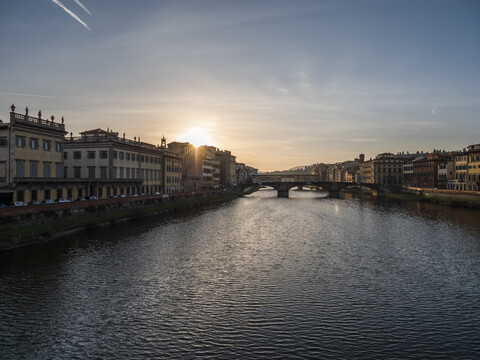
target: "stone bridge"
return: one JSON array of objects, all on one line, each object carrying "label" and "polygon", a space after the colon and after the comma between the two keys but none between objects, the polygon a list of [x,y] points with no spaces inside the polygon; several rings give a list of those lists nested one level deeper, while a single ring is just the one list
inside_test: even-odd
[{"label": "stone bridge", "polygon": [[377,184],[365,183],[339,182],[330,182],[319,180],[318,175],[257,175],[252,178],[252,184],[244,186],[260,185],[269,186],[277,190],[277,196],[287,198],[289,197],[289,190],[294,187],[301,188],[304,186],[313,186],[321,188],[327,192],[327,197],[334,198],[340,198],[340,191],[348,187],[365,187],[370,188],[375,196],[380,192],[385,192],[382,186]]}]

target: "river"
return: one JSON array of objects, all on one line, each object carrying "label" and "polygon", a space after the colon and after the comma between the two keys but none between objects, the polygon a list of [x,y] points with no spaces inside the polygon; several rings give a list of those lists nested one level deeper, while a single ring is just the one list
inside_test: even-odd
[{"label": "river", "polygon": [[456,209],[434,205],[387,200],[329,199],[318,193],[306,191],[291,191],[288,199],[275,198],[275,191],[264,190],[226,203],[160,218],[151,218],[83,232],[49,242],[0,253],[0,359],[139,359],[143,358],[294,359],[317,358],[330,359],[480,358],[480,211]]}]

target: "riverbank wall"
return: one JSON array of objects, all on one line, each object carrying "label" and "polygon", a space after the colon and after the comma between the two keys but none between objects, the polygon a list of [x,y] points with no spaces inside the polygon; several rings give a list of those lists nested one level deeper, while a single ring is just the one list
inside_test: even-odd
[{"label": "riverbank wall", "polygon": [[60,236],[77,231],[127,220],[189,208],[207,205],[215,202],[224,201],[238,197],[238,194],[223,189],[188,193],[178,193],[144,196],[109,199],[91,200],[66,203],[59,203],[31,206],[6,208],[0,209],[0,251],[30,244],[47,241]]},{"label": "riverbank wall", "polygon": [[458,207],[463,207],[467,208],[480,209],[480,192],[468,191],[462,191],[438,189],[407,187],[402,187],[402,194],[389,194],[388,197],[395,198],[400,198],[404,199],[437,204]]}]

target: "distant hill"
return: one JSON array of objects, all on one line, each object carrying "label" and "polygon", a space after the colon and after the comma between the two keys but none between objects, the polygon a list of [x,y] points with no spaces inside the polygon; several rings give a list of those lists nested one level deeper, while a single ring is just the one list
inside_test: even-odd
[{"label": "distant hill", "polygon": [[286,170],[282,170],[269,172],[262,173],[264,174],[269,175],[285,175],[306,174],[311,174],[313,169],[316,164],[311,164],[313,165],[308,165],[296,166]]}]

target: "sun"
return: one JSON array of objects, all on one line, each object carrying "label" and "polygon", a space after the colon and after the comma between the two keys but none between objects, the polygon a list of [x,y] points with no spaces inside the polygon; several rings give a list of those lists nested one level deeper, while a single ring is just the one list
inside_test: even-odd
[{"label": "sun", "polygon": [[188,131],[179,137],[181,141],[190,143],[197,147],[203,145],[209,145],[211,144],[211,140],[209,135],[208,134],[208,130],[203,128],[190,128]]}]

